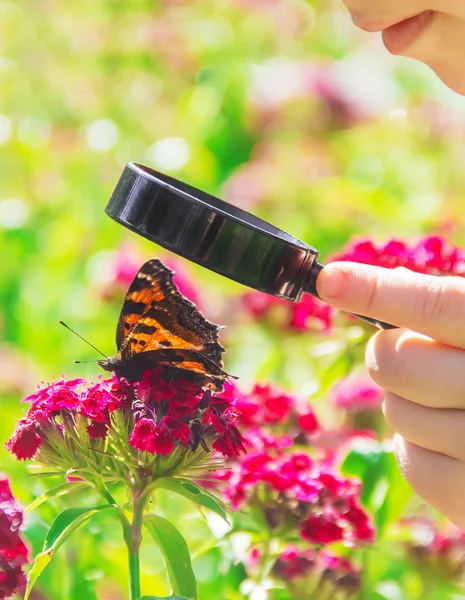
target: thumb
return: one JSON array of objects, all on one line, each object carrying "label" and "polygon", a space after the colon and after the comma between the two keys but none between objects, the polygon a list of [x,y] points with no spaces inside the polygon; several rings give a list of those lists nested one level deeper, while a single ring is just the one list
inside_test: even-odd
[{"label": "thumb", "polygon": [[363,315],[416,331],[444,343],[465,349],[465,279],[460,277],[441,277],[419,274],[404,268],[389,269],[351,262],[334,262],[325,267],[318,276],[316,284],[317,290],[322,300],[345,311]]}]

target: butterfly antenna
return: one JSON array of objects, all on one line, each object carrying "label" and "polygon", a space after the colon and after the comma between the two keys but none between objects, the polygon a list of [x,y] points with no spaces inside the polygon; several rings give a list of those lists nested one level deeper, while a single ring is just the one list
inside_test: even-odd
[{"label": "butterfly antenna", "polygon": [[[108,357],[102,352],[82,336],[70,327],[67,324],[60,320],[59,323],[62,325],[71,332],[78,337],[95,350],[102,356],[106,359],[108,359]],[[86,362],[98,362],[96,361],[83,361]],[[77,362],[81,362],[79,361],[74,361]]]},{"label": "butterfly antenna", "polygon": [[72,361],[76,364],[82,364],[95,363],[100,361],[98,360],[94,360],[84,361],[74,360],[76,361]]}]

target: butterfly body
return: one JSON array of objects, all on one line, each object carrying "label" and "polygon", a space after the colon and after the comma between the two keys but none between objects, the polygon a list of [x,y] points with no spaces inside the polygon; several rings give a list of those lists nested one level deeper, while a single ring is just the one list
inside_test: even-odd
[{"label": "butterfly body", "polygon": [[158,366],[164,367],[171,377],[182,377],[216,391],[221,391],[228,376],[223,370],[222,354],[224,349],[219,342],[218,332],[221,328],[207,320],[190,301],[181,294],[174,283],[173,278],[174,273],[157,259],[151,259],[143,265],[130,285],[123,304],[116,331],[117,354],[107,359],[98,362],[101,367],[131,381],[139,381],[145,370],[151,370]]}]

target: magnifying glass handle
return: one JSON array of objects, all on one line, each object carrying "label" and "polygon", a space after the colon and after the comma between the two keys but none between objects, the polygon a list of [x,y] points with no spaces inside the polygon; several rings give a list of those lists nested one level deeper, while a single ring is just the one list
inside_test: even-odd
[{"label": "magnifying glass handle", "polygon": [[[312,269],[312,276],[310,281],[308,285],[304,290],[306,292],[319,299],[320,299],[316,287],[316,282],[318,275],[325,266],[317,262],[316,261]],[[357,318],[365,321],[377,327],[377,328],[385,330],[390,329],[395,329],[398,327],[373,318],[351,313],[349,313]]]}]

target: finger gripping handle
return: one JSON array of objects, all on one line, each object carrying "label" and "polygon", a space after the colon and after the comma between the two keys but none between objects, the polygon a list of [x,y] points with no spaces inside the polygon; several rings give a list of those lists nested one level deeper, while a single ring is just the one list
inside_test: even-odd
[{"label": "finger gripping handle", "polygon": [[[325,266],[317,262],[313,265],[311,275],[307,284],[304,289],[304,291],[321,300],[316,288],[316,284],[317,278],[319,274],[324,267]],[[390,329],[394,329],[398,328],[397,326],[384,322],[380,320],[365,316],[357,314],[349,313],[357,318],[364,321],[369,323],[380,329],[386,330]]]}]

